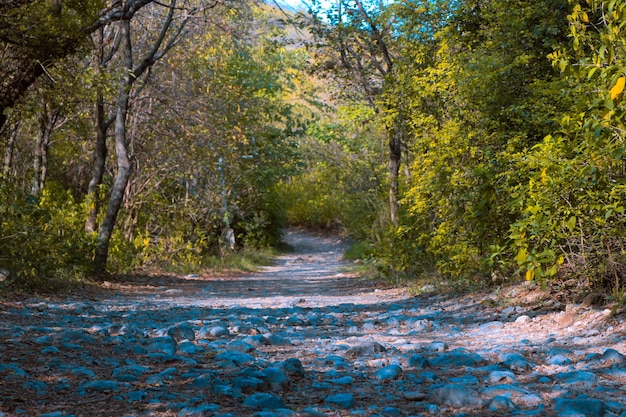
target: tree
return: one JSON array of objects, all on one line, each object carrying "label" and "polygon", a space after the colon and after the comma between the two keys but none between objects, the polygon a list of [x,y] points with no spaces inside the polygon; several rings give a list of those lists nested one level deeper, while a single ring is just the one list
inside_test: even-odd
[{"label": "tree", "polygon": [[[114,132],[115,153],[117,160],[117,173],[111,192],[106,213],[98,234],[98,242],[94,258],[94,269],[97,274],[105,273],[110,241],[124,197],[131,174],[131,166],[129,154],[127,135],[127,119],[130,103],[132,88],[139,79],[161,58],[178,43],[189,20],[202,9],[193,5],[187,8],[178,4],[176,0],[171,0],[169,4],[158,3],[153,10],[149,10],[160,25],[153,29],[157,34],[140,60],[135,60],[133,45],[132,26],[130,18],[120,19],[118,24],[121,41],[120,45],[122,57],[121,66],[124,74],[118,88],[113,126]],[[164,14],[159,16],[159,10],[163,10]],[[98,146],[96,151],[103,151]],[[101,168],[96,166],[96,171]]]},{"label": "tree", "polygon": [[64,2],[60,0],[0,0],[0,61],[3,65],[3,71],[0,77],[0,131],[7,120],[7,113],[39,77],[45,73],[47,68],[59,60],[73,53],[86,43],[89,34],[113,22],[131,19],[139,10],[153,2],[153,0],[135,0],[113,1],[106,5],[104,0],[79,0],[71,2]]},{"label": "tree", "polygon": [[391,222],[397,226],[399,206],[399,174],[402,161],[402,154],[406,144],[405,116],[401,108],[387,108],[381,100],[381,95],[394,79],[394,64],[395,56],[393,31],[394,27],[387,7],[378,2],[366,3],[360,0],[341,1],[326,11],[326,18],[319,3],[314,3],[310,10],[310,19],[308,23],[314,36],[316,59],[315,70],[328,76],[342,86],[345,95],[364,100],[374,109],[375,113],[386,115],[389,183],[389,214]]}]

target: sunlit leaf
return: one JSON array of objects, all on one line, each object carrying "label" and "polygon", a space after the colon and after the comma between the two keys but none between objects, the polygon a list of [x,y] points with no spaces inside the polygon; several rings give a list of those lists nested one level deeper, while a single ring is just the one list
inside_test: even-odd
[{"label": "sunlit leaf", "polygon": [[613,100],[617,98],[623,91],[626,84],[626,77],[623,76],[618,78],[614,86],[611,88],[610,93],[610,98]]}]

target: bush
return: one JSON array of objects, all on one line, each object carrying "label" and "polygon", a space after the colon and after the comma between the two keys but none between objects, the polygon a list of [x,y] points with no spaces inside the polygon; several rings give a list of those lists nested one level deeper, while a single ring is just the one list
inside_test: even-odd
[{"label": "bush", "polygon": [[81,281],[91,274],[91,257],[95,243],[95,236],[87,235],[84,231],[84,218],[85,208],[76,202],[69,191],[63,190],[53,183],[47,185],[37,198],[30,196],[7,181],[3,181],[0,186],[0,266],[11,271],[10,286],[17,288],[34,291],[44,291],[53,290]]}]

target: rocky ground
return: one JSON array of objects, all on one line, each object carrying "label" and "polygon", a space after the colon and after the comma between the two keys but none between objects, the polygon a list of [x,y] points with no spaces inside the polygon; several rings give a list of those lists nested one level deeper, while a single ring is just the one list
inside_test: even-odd
[{"label": "rocky ground", "polygon": [[423,416],[626,416],[626,319],[592,298],[580,304],[561,305],[533,286],[521,285],[490,293],[457,296],[435,293],[413,296],[408,292],[357,279],[347,271],[341,258],[342,242],[291,230],[285,238],[297,250],[258,274],[235,277],[190,276],[137,278],[123,283],[106,283],[101,289],[63,300],[38,298],[0,302],[0,416]]}]

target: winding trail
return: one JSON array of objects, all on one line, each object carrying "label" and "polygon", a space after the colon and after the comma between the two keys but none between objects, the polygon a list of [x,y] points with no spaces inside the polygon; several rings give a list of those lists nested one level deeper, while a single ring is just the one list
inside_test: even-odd
[{"label": "winding trail", "polygon": [[196,276],[138,277],[130,281],[105,283],[100,289],[62,299],[33,298],[0,302],[0,416],[178,416],[462,416],[626,416],[626,326],[623,314],[613,314],[604,306],[563,305],[549,299],[541,290],[529,285],[513,286],[495,294],[483,293],[458,297],[434,293],[412,296],[408,291],[357,278],[340,255],[346,246],[340,239],[290,230],[284,237],[295,250],[258,273],[234,277]]}]

